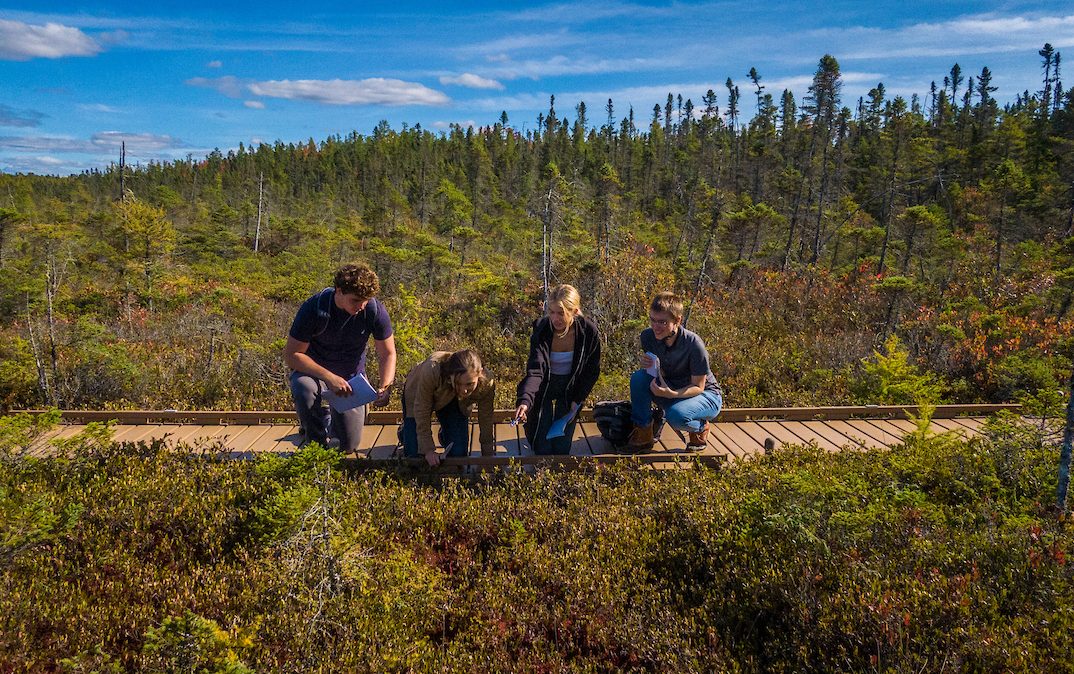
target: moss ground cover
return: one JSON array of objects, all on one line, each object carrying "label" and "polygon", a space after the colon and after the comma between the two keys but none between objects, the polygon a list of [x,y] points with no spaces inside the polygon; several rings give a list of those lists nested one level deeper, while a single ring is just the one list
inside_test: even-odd
[{"label": "moss ground cover", "polygon": [[93,437],[71,445],[72,459],[31,460],[5,451],[0,472],[0,671],[897,671],[1071,671],[1074,648],[1074,534],[1044,506],[1052,501],[1057,450],[1038,430],[1000,421],[986,439],[967,442],[948,437],[914,438],[893,451],[826,454],[807,448],[791,449],[729,469],[650,472],[624,467],[587,472],[497,476],[478,482],[425,482],[386,473],[350,474],[333,454],[313,447],[294,456],[252,462],[220,461],[145,445],[117,446]]}]

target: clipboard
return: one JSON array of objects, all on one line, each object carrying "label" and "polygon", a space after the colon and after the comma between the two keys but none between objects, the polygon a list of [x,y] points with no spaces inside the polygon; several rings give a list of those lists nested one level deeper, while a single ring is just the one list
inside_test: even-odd
[{"label": "clipboard", "polygon": [[370,384],[363,373],[358,373],[348,381],[353,392],[347,396],[340,396],[331,391],[327,391],[323,394],[325,399],[334,411],[341,413],[351,410],[374,401],[378,397],[378,393]]}]

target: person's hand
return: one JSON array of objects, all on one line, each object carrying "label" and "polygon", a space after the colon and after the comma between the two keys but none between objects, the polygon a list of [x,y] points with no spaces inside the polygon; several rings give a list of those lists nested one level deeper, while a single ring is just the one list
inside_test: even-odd
[{"label": "person's hand", "polygon": [[646,353],[642,353],[639,357],[639,362],[641,369],[646,369],[650,368],[653,364],[653,358]]},{"label": "person's hand", "polygon": [[333,374],[331,378],[326,380],[326,384],[332,392],[341,397],[349,396],[353,391],[347,379]]},{"label": "person's hand", "polygon": [[528,404],[523,403],[518,406],[515,413],[513,424],[524,423],[527,419]]},{"label": "person's hand", "polygon": [[654,379],[650,384],[650,390],[654,396],[666,398],[677,398],[678,396],[676,391],[666,386],[662,386],[658,383],[659,379]]},{"label": "person's hand", "polygon": [[372,407],[383,407],[387,405],[389,401],[391,393],[391,385],[378,389],[378,396],[372,403]]},{"label": "person's hand", "polygon": [[427,463],[431,467],[436,467],[440,465],[441,459],[440,455],[436,451],[432,451],[423,455]]}]

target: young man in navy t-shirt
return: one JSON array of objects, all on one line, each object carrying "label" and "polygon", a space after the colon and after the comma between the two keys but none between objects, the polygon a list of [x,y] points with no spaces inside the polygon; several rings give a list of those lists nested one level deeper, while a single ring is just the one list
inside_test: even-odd
[{"label": "young man in navy t-shirt", "polygon": [[379,364],[380,384],[374,406],[387,405],[396,369],[396,351],[391,323],[385,307],[375,297],[379,289],[379,281],[375,273],[365,264],[347,264],[336,272],[333,285],[306,300],[297,313],[290,329],[284,352],[286,365],[292,370],[289,380],[293,400],[307,442],[315,441],[327,447],[329,434],[339,438],[341,451],[352,452],[358,447],[367,409],[364,405],[342,413],[327,410],[322,395],[327,390],[341,396],[351,395],[352,390],[348,380],[360,372],[365,373],[365,351],[371,335]]}]

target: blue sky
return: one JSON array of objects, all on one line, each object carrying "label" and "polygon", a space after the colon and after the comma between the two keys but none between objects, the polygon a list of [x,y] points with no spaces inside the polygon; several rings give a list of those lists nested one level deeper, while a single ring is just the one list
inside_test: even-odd
[{"label": "blue sky", "polygon": [[118,161],[119,145],[125,140],[130,163],[184,158],[261,142],[297,142],[356,131],[367,135],[379,121],[444,130],[450,123],[489,125],[505,110],[513,127],[531,130],[554,94],[558,115],[574,119],[577,102],[585,101],[591,125],[604,123],[606,99],[613,98],[617,120],[632,106],[644,124],[669,92],[699,101],[710,87],[726,108],[725,80],[731,76],[742,92],[744,119],[754,112],[753,88],[746,75],[753,66],[776,99],[785,87],[803,97],[821,55],[834,54],[844,74],[843,103],[849,106],[880,81],[891,95],[924,94],[958,62],[967,77],[989,66],[1001,102],[1041,87],[1039,50],[1046,41],[1062,52],[1074,45],[1074,7],[1059,2],[831,1],[815,6],[794,1],[634,2],[611,0],[525,4],[408,2],[381,3],[245,2],[24,2],[0,0],[0,171],[67,174]]}]

